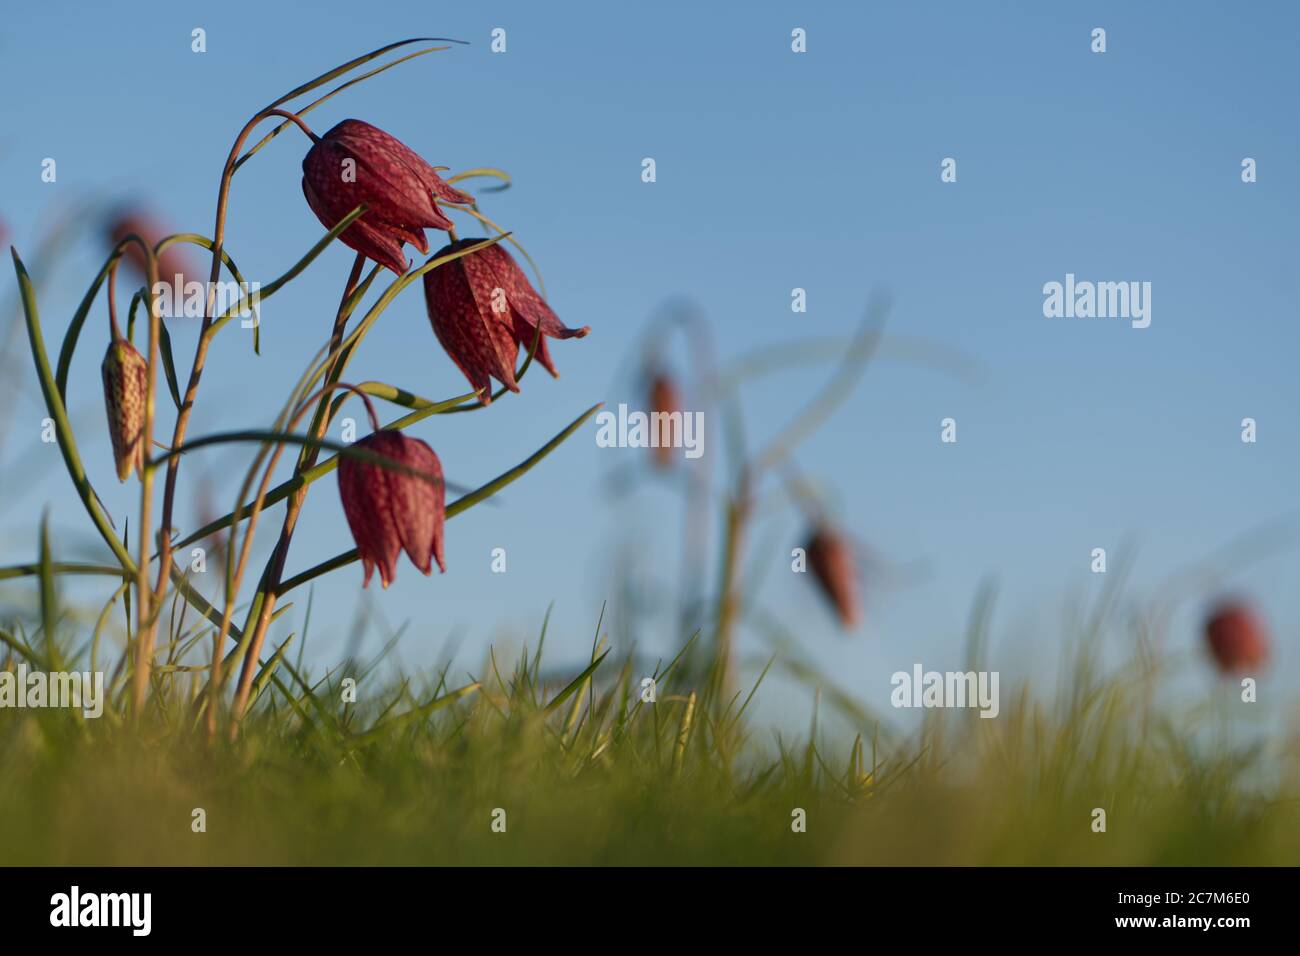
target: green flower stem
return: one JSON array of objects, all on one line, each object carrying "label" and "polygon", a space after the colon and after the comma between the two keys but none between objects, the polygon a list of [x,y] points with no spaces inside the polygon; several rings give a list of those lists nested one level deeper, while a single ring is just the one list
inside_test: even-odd
[{"label": "green flower stem", "polygon": [[[259,112],[247,122],[233,143],[222,172],[219,188],[213,238],[212,256],[204,315],[187,387],[177,414],[170,447],[175,448],[183,445],[212,338],[225,320],[238,309],[233,309],[221,320],[214,320],[216,284],[220,274],[229,196],[237,159],[242,145],[258,124],[273,115],[293,120],[314,140],[315,136],[295,114],[277,107],[270,107]],[[168,459],[163,502],[159,574],[155,588],[155,600],[161,604],[169,578],[167,570],[171,565],[171,531],[180,456]],[[283,281],[288,282],[296,273],[292,271]],[[142,554],[142,562],[148,554]]]},{"label": "green flower stem", "polygon": [[159,583],[157,595],[150,589],[148,576],[150,557],[153,550],[151,511],[153,502],[154,468],[148,457],[153,444],[156,403],[155,398],[160,346],[161,319],[156,291],[158,280],[158,259],[148,242],[129,235],[128,240],[135,239],[145,252],[148,289],[149,322],[146,362],[146,387],[144,420],[141,440],[144,450],[144,463],[140,476],[140,501],[138,523],[139,539],[136,596],[138,621],[135,665],[132,676],[132,713],[137,720],[142,715],[154,655],[157,615],[155,610],[163,607],[163,584],[168,580],[166,566],[171,560],[164,543],[163,563],[159,569]]},{"label": "green flower stem", "polygon": [[[248,704],[256,663],[269,626],[288,551],[307,490],[305,485],[289,496],[279,538],[264,570],[255,602],[256,618],[250,608],[251,627],[245,626],[250,635],[235,695],[231,728],[232,739],[236,733]],[[342,296],[330,338],[325,361],[327,387],[336,384],[345,364],[341,347],[347,322],[359,300],[355,294],[360,286],[365,257],[357,253]],[[319,440],[328,426],[326,415],[330,404],[328,387],[320,396],[309,433],[314,440]],[[304,447],[295,468],[295,476],[315,465],[321,446]],[[214,669],[219,666],[220,644],[214,650]],[[244,544],[247,548],[251,534],[251,525]]]}]

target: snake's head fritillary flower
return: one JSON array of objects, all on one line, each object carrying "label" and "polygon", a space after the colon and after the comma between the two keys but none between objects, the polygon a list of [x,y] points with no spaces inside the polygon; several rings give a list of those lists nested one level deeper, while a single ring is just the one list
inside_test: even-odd
[{"label": "snake's head fritillary flower", "polygon": [[429,576],[433,559],[445,573],[443,538],[445,515],[445,491],[440,460],[427,443],[396,430],[377,430],[355,443],[353,447],[367,450],[404,466],[400,470],[346,455],[339,459],[338,482],[343,508],[364,568],[364,585],[368,585],[376,566],[385,589],[395,578],[397,557],[404,549],[415,566]]},{"label": "snake's head fritillary flower", "polygon": [[1269,642],[1264,626],[1251,608],[1239,602],[1229,601],[1220,604],[1212,611],[1205,624],[1205,633],[1208,646],[1215,663],[1222,674],[1254,673],[1267,662],[1269,654]]},{"label": "snake's head fritillary flower", "polygon": [[652,414],[652,427],[659,429],[658,441],[654,441],[651,448],[656,466],[665,469],[672,466],[674,459],[671,443],[673,438],[669,417],[675,414],[680,416],[682,409],[680,394],[673,379],[665,372],[659,371],[650,376],[649,403]]},{"label": "snake's head fritillary flower", "polygon": [[101,366],[110,438],[113,450],[117,474],[120,481],[125,481],[133,470],[142,473],[144,452],[144,423],[148,383],[147,364],[144,358],[125,337],[114,335]]},{"label": "snake's head fritillary flower", "polygon": [[853,629],[861,619],[861,608],[858,592],[857,571],[851,543],[838,532],[824,524],[815,530],[805,547],[808,562],[818,586],[832,604],[841,623],[845,629]]},{"label": "snake's head fritillary flower", "polygon": [[[491,378],[495,378],[507,388],[518,393],[514,369],[521,344],[526,351],[537,337],[536,359],[554,377],[559,377],[547,348],[546,337],[563,339],[585,337],[590,328],[568,329],[534,289],[511,255],[498,242],[446,263],[424,274],[424,287],[428,314],[437,338],[485,405],[491,400]],[[481,239],[461,239],[438,250],[437,258],[485,241]]]},{"label": "snake's head fritillary flower", "polygon": [[[133,233],[153,247],[170,232],[152,215],[140,209],[133,208],[120,211],[109,223],[108,232],[110,243],[115,245]],[[204,278],[194,260],[179,243],[172,243],[158,257],[158,281],[173,285],[179,276],[182,289],[187,279],[192,280]],[[137,243],[131,242],[124,247],[123,255],[142,279],[147,279],[147,260],[144,252]]]},{"label": "snake's head fritillary flower", "polygon": [[434,199],[463,204],[472,203],[472,197],[446,184],[431,165],[397,139],[365,121],[350,119],[338,123],[315,142],[304,158],[302,187],[309,206],[321,222],[330,229],[361,203],[367,204],[367,211],[339,236],[347,246],[400,275],[408,268],[402,245],[409,242],[426,255],[430,249],[423,228],[452,229],[452,223],[440,209]]}]

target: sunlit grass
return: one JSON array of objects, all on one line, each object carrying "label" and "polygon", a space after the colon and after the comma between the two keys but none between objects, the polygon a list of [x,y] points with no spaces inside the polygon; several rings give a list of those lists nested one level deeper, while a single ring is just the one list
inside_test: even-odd
[{"label": "sunlit grass", "polygon": [[[119,675],[115,707],[95,721],[64,711],[0,711],[0,862],[37,864],[1285,864],[1300,858],[1300,809],[1294,764],[1277,743],[1235,750],[1205,741],[1204,725],[1152,712],[1156,668],[1141,678],[1099,678],[1082,656],[1071,665],[1075,692],[1048,706],[1024,688],[1004,688],[1000,717],[985,721],[972,712],[932,712],[919,733],[888,736],[870,724],[857,737],[813,729],[796,741],[763,729],[752,712],[751,685],[726,704],[716,698],[708,673],[689,678],[706,658],[696,640],[677,659],[652,667],[594,648],[595,665],[550,678],[540,649],[522,651],[508,667],[491,654],[474,678],[454,679],[450,667],[429,679],[382,680],[373,663],[349,661],[313,681],[282,660],[232,746],[201,733],[202,672],[160,668],[142,730],[131,728]],[[344,702],[346,675],[357,677],[357,704]],[[656,677],[655,702],[642,701],[644,677]],[[1107,832],[1093,832],[1093,810],[1107,813]],[[206,833],[191,829],[198,808],[205,812]],[[793,832],[796,809],[806,814],[806,832]]]}]

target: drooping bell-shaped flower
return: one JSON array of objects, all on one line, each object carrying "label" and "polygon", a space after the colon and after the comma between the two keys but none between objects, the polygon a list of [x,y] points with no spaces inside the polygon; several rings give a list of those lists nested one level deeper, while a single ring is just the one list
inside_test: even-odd
[{"label": "drooping bell-shaped flower", "polygon": [[[449,261],[423,275],[427,309],[436,337],[486,405],[490,401],[492,377],[512,391],[519,392],[514,369],[521,345],[526,353],[537,336],[536,360],[554,377],[559,377],[548,351],[546,338],[582,338],[590,332],[589,327],[567,328],[535,290],[510,254],[498,243]],[[448,255],[485,240],[481,239],[461,239],[436,252],[437,257]]]},{"label": "drooping bell-shaped flower", "polygon": [[343,508],[364,567],[364,582],[367,586],[376,567],[385,588],[394,580],[398,555],[404,549],[415,566],[429,576],[433,559],[445,573],[443,538],[445,515],[445,491],[440,460],[426,443],[396,430],[377,430],[353,445],[389,459],[403,467],[391,468],[355,457],[341,456],[338,468],[338,482]]},{"label": "drooping bell-shaped flower", "polygon": [[[121,210],[113,217],[108,227],[108,236],[111,244],[115,245],[133,233],[153,247],[170,232],[151,214],[141,209],[130,208]],[[185,281],[201,281],[206,279],[192,257],[181,243],[173,243],[163,250],[157,262],[158,281],[184,289]],[[124,259],[135,269],[141,279],[147,279],[147,260],[144,252],[137,243],[131,242],[123,248]]]},{"label": "drooping bell-shaped flower", "polygon": [[339,236],[347,246],[400,275],[408,268],[402,245],[409,242],[426,255],[430,249],[423,228],[451,229],[453,224],[439,209],[433,198],[463,204],[472,202],[472,197],[445,183],[432,165],[391,135],[364,121],[349,119],[339,123],[316,141],[303,159],[303,190],[310,208],[327,228],[332,228],[362,202],[368,210]]},{"label": "drooping bell-shaped flower", "polygon": [[652,427],[657,433],[651,444],[654,462],[661,469],[671,468],[674,460],[673,447],[672,416],[681,417],[682,405],[679,393],[675,383],[667,373],[659,371],[652,374],[649,391],[649,400]]},{"label": "drooping bell-shaped flower", "polygon": [[142,473],[144,454],[144,426],[148,385],[147,361],[125,337],[115,333],[101,366],[109,431],[119,481],[125,481],[133,470]]},{"label": "drooping bell-shaped flower", "polygon": [[1208,646],[1215,663],[1222,674],[1254,673],[1267,662],[1269,654],[1269,642],[1264,626],[1251,608],[1239,602],[1231,601],[1220,604],[1212,611],[1205,624],[1205,633]]},{"label": "drooping bell-shaped flower", "polygon": [[857,625],[861,616],[861,607],[858,592],[857,571],[851,543],[838,532],[823,524],[815,530],[805,547],[808,562],[818,586],[834,607],[837,615],[844,628],[851,629]]}]

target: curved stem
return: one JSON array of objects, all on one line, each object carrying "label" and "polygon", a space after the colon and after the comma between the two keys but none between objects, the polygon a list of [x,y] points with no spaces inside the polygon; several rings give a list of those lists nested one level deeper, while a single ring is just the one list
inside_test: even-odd
[{"label": "curved stem", "polygon": [[[156,600],[148,580],[150,557],[152,552],[151,529],[154,466],[148,454],[152,448],[155,413],[155,395],[161,326],[160,307],[155,287],[158,282],[158,267],[157,258],[148,243],[141,241],[146,253],[146,276],[148,284],[149,316],[146,374],[145,410],[142,436],[143,452],[139,517],[139,556],[137,562],[137,650],[135,666],[132,675],[132,698],[134,718],[139,720],[142,714],[152,664],[157,616],[153,608],[162,608],[162,593],[160,587]],[[159,570],[160,577],[165,583],[167,571],[165,563]],[[111,287],[115,270],[110,268],[109,280]]]},{"label": "curved stem", "polygon": [[[236,734],[248,703],[256,663],[269,626],[291,541],[307,490],[305,485],[290,495],[279,538],[265,569],[259,587],[260,604],[255,622],[252,626],[236,692],[231,729],[232,740]],[[347,322],[356,304],[353,294],[360,283],[365,257],[358,252],[341,298],[330,340],[326,362],[327,385],[333,385],[343,365],[343,338]],[[309,435],[319,440],[328,426],[329,390],[325,389],[319,399]],[[320,448],[304,448],[295,468],[295,477],[315,465]],[[246,545],[252,534],[246,534]]]},{"label": "curved stem", "polygon": [[[263,508],[271,478],[286,445],[282,442],[277,444],[265,468],[257,495],[252,505],[252,513],[244,535],[237,562],[232,566],[233,557],[234,531],[227,549],[227,594],[221,625],[214,639],[210,693],[207,717],[207,730],[211,738],[217,731],[217,716],[224,679],[221,671],[223,660],[222,652],[231,624],[231,618],[242,581],[259,517]],[[288,431],[295,428],[309,409],[311,402],[309,397],[301,403],[297,412],[287,424]],[[378,420],[368,397],[359,392],[365,401],[373,424],[378,428]],[[351,385],[326,386],[320,390],[322,402],[333,387],[357,390]],[[247,482],[237,501],[242,501],[247,489]],[[257,653],[252,651],[252,659],[256,661]],[[322,436],[317,435],[314,440],[319,441]],[[358,256],[358,264],[364,260]]]},{"label": "curved stem", "polygon": [[[170,447],[179,449],[183,444],[214,331],[213,311],[215,306],[216,286],[223,260],[224,237],[230,189],[239,152],[254,128],[266,118],[273,115],[291,119],[315,142],[319,139],[294,113],[272,106],[261,111],[247,122],[237,137],[230,150],[221,176],[212,244],[212,256],[204,316],[186,390],[176,418]],[[163,501],[159,569],[155,592],[156,599],[161,602],[168,584],[172,554],[171,529],[180,456],[173,456],[168,462]]]},{"label": "curved stem", "polygon": [[107,293],[110,328],[110,335],[114,341],[123,337],[121,329],[118,321],[116,305],[116,277],[117,267],[120,259],[114,258],[109,268]]}]

